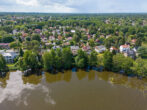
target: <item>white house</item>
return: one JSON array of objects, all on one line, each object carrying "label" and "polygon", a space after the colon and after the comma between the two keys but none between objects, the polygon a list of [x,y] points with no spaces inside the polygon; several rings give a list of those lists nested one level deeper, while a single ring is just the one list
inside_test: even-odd
[{"label": "white house", "polygon": [[75,30],[71,30],[71,33],[75,33],[76,31]]},{"label": "white house", "polygon": [[14,29],[12,33],[13,33],[13,35],[17,34],[17,30]]},{"label": "white house", "polygon": [[125,53],[130,50],[130,45],[128,45],[124,44],[126,45],[121,45],[120,47],[120,51],[121,53]]},{"label": "white house", "polygon": [[70,47],[73,54],[74,55],[76,55],[78,50],[79,50],[79,46],[72,46]]},{"label": "white house", "polygon": [[0,54],[2,54],[5,59],[7,63],[13,63],[15,58],[19,55],[18,53],[13,51],[14,50],[5,50],[7,51],[2,50],[1,49]]},{"label": "white house", "polygon": [[102,45],[100,46],[96,46],[95,49],[96,52],[101,53],[105,51],[106,51],[106,47]]}]

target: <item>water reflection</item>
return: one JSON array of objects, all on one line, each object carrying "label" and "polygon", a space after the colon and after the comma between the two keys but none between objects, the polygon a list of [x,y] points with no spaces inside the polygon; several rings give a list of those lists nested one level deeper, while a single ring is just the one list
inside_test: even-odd
[{"label": "water reflection", "polygon": [[112,72],[103,72],[101,73],[97,73],[98,78],[106,81],[110,83],[111,84],[126,85],[124,84],[128,83],[128,78],[129,77],[118,74],[116,74]]},{"label": "water reflection", "polygon": [[96,77],[95,71],[91,71],[88,75],[88,80],[95,80],[95,75]]},{"label": "water reflection", "polygon": [[7,73],[6,77],[2,78],[0,78],[0,87],[1,87],[5,88],[7,84],[6,80],[9,80],[9,74],[11,73]]},{"label": "water reflection", "polygon": [[70,71],[66,71],[64,74],[63,80],[67,82],[70,82],[72,77],[72,72]]},{"label": "water reflection", "polygon": [[53,74],[49,73],[45,73],[45,77],[47,82],[49,83],[53,83],[63,81],[70,82],[72,77],[72,72],[71,71],[67,71],[64,73]]},{"label": "water reflection", "polygon": [[[87,72],[80,70],[77,72],[76,73],[77,77],[80,81],[81,80],[88,77],[88,80],[95,80],[98,78],[99,80],[103,80],[108,82],[113,85],[121,85],[127,87],[136,89],[141,91],[141,93],[142,91],[144,95],[147,96],[147,81],[146,79],[140,80],[135,77],[129,77],[122,75],[111,72],[99,72],[93,71]],[[96,77],[97,74],[97,78]]]},{"label": "water reflection", "polygon": [[128,88],[129,86],[129,88],[133,88],[141,91],[141,93],[142,91],[144,95],[147,95],[146,93],[147,91],[147,81],[145,79],[141,80],[140,80],[136,77],[129,77],[122,75],[110,72],[104,72],[100,73],[97,73],[98,78],[106,81],[113,85],[120,85],[124,86]]},{"label": "water reflection", "polygon": [[[17,104],[24,103],[24,105],[28,105],[28,97],[32,96],[31,95],[31,92],[27,92],[28,90],[31,91],[35,90],[38,91],[42,92],[45,95],[44,100],[47,103],[53,104],[53,105],[57,103],[52,99],[50,95],[51,89],[47,85],[43,83],[43,81],[48,84],[49,83],[54,83],[63,81],[67,83],[72,81],[73,82],[79,80],[79,81],[84,79],[89,81],[98,80],[100,81],[101,80],[105,81],[111,84],[112,85],[121,85],[127,88],[129,87],[130,88],[136,89],[140,91],[145,95],[143,96],[147,96],[147,81],[146,79],[140,80],[135,77],[133,78],[128,77],[118,74],[116,74],[112,72],[99,72],[93,71],[87,72],[80,70],[78,72],[72,73],[72,71],[67,71],[64,73],[60,73],[56,74],[46,73],[42,76],[30,75],[32,76],[25,77],[21,75],[23,74],[19,71],[8,73],[6,77],[4,79],[0,78],[0,104],[6,100],[11,101],[15,101],[13,100],[17,99]],[[72,80],[70,79],[75,79],[76,77],[76,80]],[[26,94],[25,95],[25,96],[22,95]]]},{"label": "water reflection", "polygon": [[80,80],[84,79],[87,75],[87,72],[86,71],[78,70],[80,71],[76,72],[77,78]]},{"label": "water reflection", "polygon": [[60,73],[56,74],[45,73],[46,80],[48,83],[52,83],[61,81],[63,76],[64,75]]},{"label": "water reflection", "polygon": [[42,78],[42,75],[36,76],[38,75],[31,75],[28,77],[23,76],[22,79],[25,85],[26,83],[27,85],[27,83],[36,85],[40,83]]},{"label": "water reflection", "polygon": [[[44,85],[39,84],[41,80],[41,77],[43,76],[37,76],[33,75],[28,77],[23,77],[22,79],[22,73],[19,71],[15,71],[17,72],[11,72],[9,76],[9,73],[8,76],[5,78],[0,80],[1,83],[4,83],[1,85],[5,85],[0,87],[0,104],[5,101],[16,101],[16,104],[25,103],[23,104],[27,106],[28,104],[27,100],[30,95],[31,95],[30,92],[26,92],[29,90],[29,91],[33,91],[33,90],[37,89],[39,90],[40,88],[41,92],[42,92],[46,95],[45,100],[45,102],[53,104],[56,104],[54,100],[53,100],[49,94],[49,88]],[[25,96],[22,95],[26,94],[25,95]]]}]

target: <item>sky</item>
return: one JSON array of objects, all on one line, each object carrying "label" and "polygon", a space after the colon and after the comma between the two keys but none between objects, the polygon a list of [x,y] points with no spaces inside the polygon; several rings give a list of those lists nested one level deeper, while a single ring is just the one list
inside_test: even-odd
[{"label": "sky", "polygon": [[37,12],[54,13],[146,13],[147,11],[147,0],[0,0],[0,12]]}]

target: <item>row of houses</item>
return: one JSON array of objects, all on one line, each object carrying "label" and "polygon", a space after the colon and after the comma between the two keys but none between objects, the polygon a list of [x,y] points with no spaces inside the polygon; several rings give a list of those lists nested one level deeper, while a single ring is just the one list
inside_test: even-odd
[{"label": "row of houses", "polygon": [[[135,48],[131,49],[130,46],[131,45],[124,44],[126,45],[121,45],[119,49],[118,49],[113,46],[110,48],[110,52],[111,52],[115,51],[116,53],[120,52],[120,53],[124,54],[125,57],[130,57],[134,59],[138,54],[137,53],[137,48]],[[96,52],[101,53],[107,50],[108,49],[104,46],[103,45],[99,46],[96,46],[95,49]]]},{"label": "row of houses", "polygon": [[[116,53],[120,52],[121,53],[125,55],[123,56],[134,58],[137,56],[137,49],[135,48],[131,49],[130,46],[131,45],[124,44],[126,45],[121,45],[119,49],[116,48],[112,46],[110,49],[110,52],[115,51]],[[13,50],[0,50],[0,55],[1,53],[4,57],[7,63],[13,63],[15,58],[19,55],[18,52],[17,52]],[[108,49],[103,45],[99,45],[101,46],[97,46],[93,49],[98,53],[102,53]],[[73,55],[77,55],[77,53],[80,48],[79,46],[70,46],[71,52],[72,50]],[[92,48],[88,45],[84,46],[82,48],[83,52],[84,51],[88,54],[90,54],[92,50]],[[59,46],[53,46],[53,49],[62,48]]]}]

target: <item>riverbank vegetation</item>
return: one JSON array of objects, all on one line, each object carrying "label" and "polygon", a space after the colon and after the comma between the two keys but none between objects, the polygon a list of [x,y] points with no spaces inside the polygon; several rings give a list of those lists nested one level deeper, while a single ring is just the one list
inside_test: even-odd
[{"label": "riverbank vegetation", "polygon": [[92,51],[91,54],[88,54],[80,49],[78,51],[77,55],[73,55],[70,49],[71,48],[63,48],[62,50],[60,49],[55,49],[57,50],[52,49],[51,51],[47,52],[45,52],[42,56],[32,51],[26,51],[23,56],[24,57],[19,58],[17,65],[20,69],[21,70],[25,70],[30,69],[34,71],[36,71],[40,69],[42,69],[49,72],[53,72],[53,73],[70,69],[74,68],[79,69],[89,70],[93,68],[98,68],[95,70],[99,71],[103,70],[112,71],[118,73],[125,74],[123,75],[142,77],[147,77],[147,62],[143,59],[140,57],[135,60],[129,57],[125,57],[123,54],[117,53],[119,54],[114,54],[108,51],[105,52],[99,56],[95,51]]},{"label": "riverbank vegetation", "polygon": [[7,70],[7,67],[6,62],[3,56],[0,54],[0,72],[3,72]]}]

